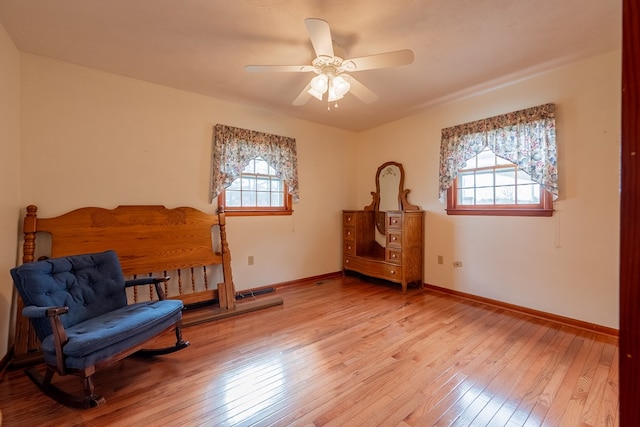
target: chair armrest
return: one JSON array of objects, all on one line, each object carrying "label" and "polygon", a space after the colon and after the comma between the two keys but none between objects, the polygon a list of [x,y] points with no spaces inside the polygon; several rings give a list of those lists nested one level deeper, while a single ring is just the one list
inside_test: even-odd
[{"label": "chair armrest", "polygon": [[165,300],[166,296],[160,284],[169,281],[171,277],[167,276],[165,277],[146,277],[134,279],[129,280],[125,281],[125,287],[129,287],[143,285],[154,285],[156,292],[158,296],[159,300]]},{"label": "chair armrest", "polygon": [[65,314],[69,312],[69,307],[60,307],[54,306],[42,307],[30,305],[23,308],[22,313],[24,316],[32,318],[49,317],[53,333],[56,356],[56,363],[59,374],[64,375],[66,374],[66,370],[64,360],[64,355],[62,350],[64,346],[68,341],[67,335],[59,315]]},{"label": "chair armrest", "polygon": [[49,317],[55,316],[69,312],[69,307],[60,307],[54,306],[42,307],[36,306],[30,305],[32,306],[25,306],[22,311],[22,314],[26,317],[32,318]]}]

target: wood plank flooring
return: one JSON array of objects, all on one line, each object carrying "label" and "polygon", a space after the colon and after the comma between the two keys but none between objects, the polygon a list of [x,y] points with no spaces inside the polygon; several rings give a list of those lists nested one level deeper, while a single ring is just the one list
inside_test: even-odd
[{"label": "wood plank flooring", "polygon": [[[397,287],[362,281],[354,276],[277,289],[285,304],[252,313],[185,328],[183,336],[193,344],[188,349],[152,360],[132,357],[95,374],[96,390],[106,398],[106,405],[85,411],[66,408],[46,398],[18,369],[6,372],[0,384],[0,406],[4,427],[25,426],[355,426],[618,426],[618,344],[615,338],[432,291],[411,289],[404,296]],[[56,383],[79,389],[79,379],[65,376]],[[158,341],[172,341],[172,333]]]}]

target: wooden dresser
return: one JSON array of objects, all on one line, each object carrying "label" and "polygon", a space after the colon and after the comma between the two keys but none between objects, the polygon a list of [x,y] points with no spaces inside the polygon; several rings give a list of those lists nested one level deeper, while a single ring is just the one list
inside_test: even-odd
[{"label": "wooden dresser", "polygon": [[384,218],[384,246],[376,241],[376,212],[372,210],[343,210],[343,271],[354,271],[364,275],[383,279],[401,284],[404,293],[409,283],[417,283],[420,288],[423,284],[424,256],[423,244],[424,240],[424,211],[420,210],[391,211],[379,212],[379,222]]}]

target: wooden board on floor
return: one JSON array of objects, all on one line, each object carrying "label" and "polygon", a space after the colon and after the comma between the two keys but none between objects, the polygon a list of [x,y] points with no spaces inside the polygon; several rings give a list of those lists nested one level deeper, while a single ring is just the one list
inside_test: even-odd
[{"label": "wooden board on floor", "polygon": [[218,306],[210,306],[193,309],[188,309],[183,312],[183,326],[190,326],[210,321],[238,315],[271,307],[284,304],[282,297],[263,297],[250,301],[236,303],[235,307],[227,309],[223,309]]}]

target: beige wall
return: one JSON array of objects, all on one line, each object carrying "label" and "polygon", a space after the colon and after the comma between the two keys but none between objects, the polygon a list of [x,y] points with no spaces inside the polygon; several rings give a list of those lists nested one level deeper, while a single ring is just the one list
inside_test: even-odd
[{"label": "beige wall", "polygon": [[[234,278],[237,291],[340,270],[340,210],[348,203],[351,193],[345,183],[353,181],[353,171],[348,166],[352,153],[352,133],[145,82],[28,54],[22,54],[23,106],[22,148],[25,161],[21,179],[24,204],[36,204],[42,217],[53,216],[81,206],[113,207],[124,204],[161,204],[168,207],[191,206],[214,213],[218,204],[209,205],[212,126],[219,123],[292,137],[297,141],[300,188],[300,202],[294,205],[294,215],[277,217],[231,217],[227,220]],[[254,255],[255,264],[248,267],[247,258]]]},{"label": "beige wall", "polygon": [[[369,192],[374,189],[374,177],[377,166],[385,161],[392,160],[403,163],[406,171],[406,187],[412,190],[409,199],[427,211],[426,230],[425,279],[427,283],[614,328],[618,327],[619,192],[620,74],[621,54],[617,51],[564,67],[475,96],[424,110],[418,114],[357,135],[357,202],[350,203],[351,207],[360,207],[369,203]],[[440,132],[443,128],[548,102],[557,103],[557,141],[559,149],[559,199],[556,203],[554,217],[548,218],[447,216],[437,194]],[[437,255],[444,255],[445,265],[437,265]],[[463,268],[453,268],[452,261],[462,261]]]},{"label": "beige wall", "polygon": [[[615,52],[577,63],[475,96],[424,110],[418,114],[360,134],[343,131],[247,107],[33,55],[18,54],[4,32],[0,31],[0,88],[12,96],[0,98],[2,189],[7,193],[0,216],[0,225],[11,238],[2,240],[0,248],[5,272],[16,260],[18,209],[29,203],[38,205],[42,216],[53,216],[81,206],[115,207],[120,204],[163,204],[169,207],[188,205],[213,213],[216,206],[208,203],[212,126],[219,123],[289,136],[297,139],[301,195],[292,217],[235,217],[227,219],[235,285],[240,290],[338,271],[341,267],[341,209],[357,209],[369,204],[376,166],[390,159],[404,163],[410,201],[428,211],[426,225],[425,282],[611,327],[618,325],[618,193],[620,52]],[[440,134],[441,128],[548,102],[556,102],[561,195],[553,218],[449,217],[437,199],[437,176]],[[6,310],[12,289],[7,273],[0,283],[2,312],[0,338],[8,329]],[[464,267],[454,270],[451,262],[461,260]],[[437,265],[437,255],[444,255],[446,265]],[[255,265],[247,266],[247,256],[254,255]]]},{"label": "beige wall", "polygon": [[12,328],[11,302],[13,298],[13,286],[9,271],[16,263],[18,240],[18,228],[21,202],[20,197],[20,184],[18,178],[20,174],[20,58],[19,53],[2,25],[0,25],[0,196],[0,338],[0,360],[7,352],[7,346],[10,332]]}]

